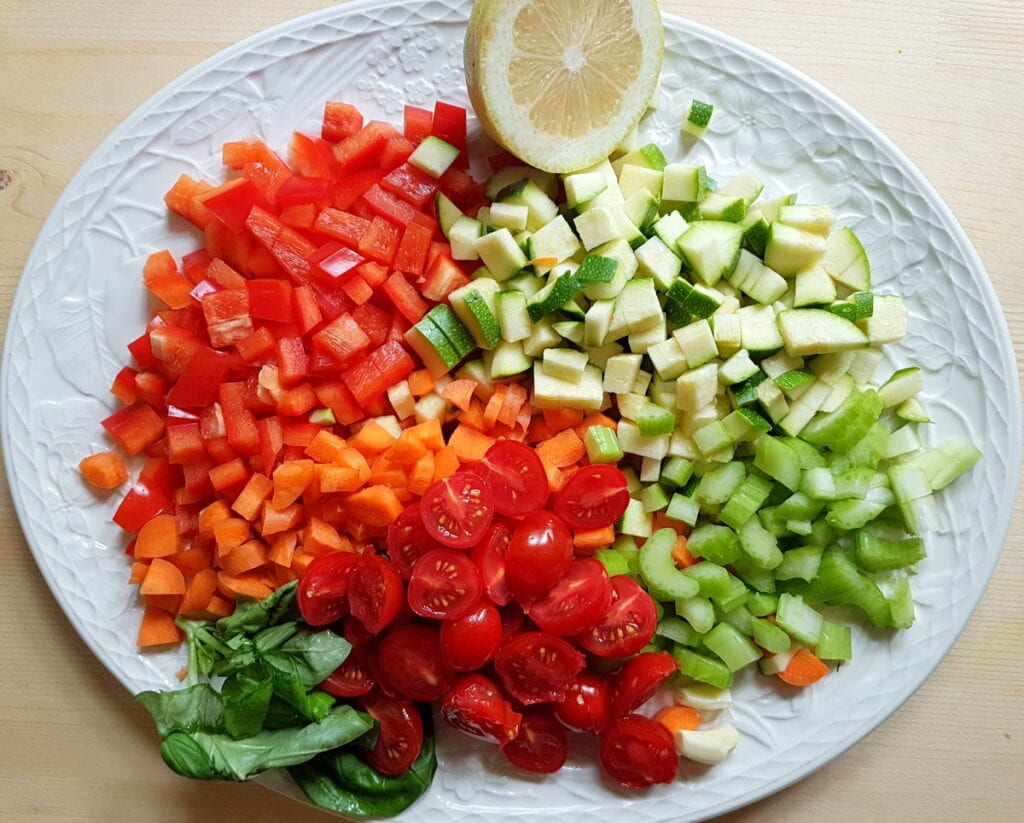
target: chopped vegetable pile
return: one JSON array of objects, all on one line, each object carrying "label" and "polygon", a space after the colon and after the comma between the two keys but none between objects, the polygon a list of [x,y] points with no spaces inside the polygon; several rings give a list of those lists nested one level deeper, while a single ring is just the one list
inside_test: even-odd
[{"label": "chopped vegetable pile", "polygon": [[[961,439],[922,446],[922,373],[912,366],[876,382],[882,346],[903,338],[907,316],[899,296],[872,292],[868,256],[850,228],[837,228],[829,206],[797,203],[794,194],[765,200],[761,180],[749,171],[718,187],[701,167],[667,162],[656,145],[626,146],[593,168],[558,176],[528,168],[504,151],[490,158],[491,179],[479,184],[468,172],[465,110],[439,102],[432,111],[406,106],[403,129],[364,118],[352,105],[329,102],[320,138],[294,133],[286,161],[256,138],[223,146],[229,181],[217,186],[182,176],[165,196],[168,207],[203,233],[203,246],[178,262],[166,251],[152,254],[143,271],[144,284],[161,303],[111,388],[124,406],[102,422],[118,449],[84,458],[82,476],[103,490],[132,482],[116,512],[144,609],[137,644],[152,649],[188,641],[187,689],[138,696],[156,718],[167,764],[191,777],[238,779],[285,765],[313,802],[345,814],[396,815],[428,788],[435,766],[430,707],[456,729],[493,742],[515,767],[542,774],[561,769],[575,733],[599,735],[601,767],[624,787],[640,788],[676,780],[681,760],[717,764],[737,746],[739,731],[721,719],[736,673],[752,665],[796,688],[811,685],[853,654],[850,618],[882,628],[909,628],[915,619],[908,580],[934,517],[934,496],[981,457]],[[691,133],[708,125],[711,106],[690,106]],[[130,473],[121,454],[142,460]]]}]

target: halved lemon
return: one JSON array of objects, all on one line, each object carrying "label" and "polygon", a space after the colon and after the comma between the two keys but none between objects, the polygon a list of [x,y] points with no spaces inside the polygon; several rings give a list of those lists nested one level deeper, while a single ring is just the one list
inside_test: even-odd
[{"label": "halved lemon", "polygon": [[550,172],[569,172],[589,166],[608,156],[639,122],[656,89],[663,59],[664,35],[657,0],[477,0],[471,14],[465,42],[466,79],[470,98],[480,122],[495,141],[531,165]]}]

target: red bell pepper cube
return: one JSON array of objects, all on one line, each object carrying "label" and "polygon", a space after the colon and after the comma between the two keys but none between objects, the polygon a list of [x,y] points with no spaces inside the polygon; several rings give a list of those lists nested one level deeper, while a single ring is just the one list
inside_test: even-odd
[{"label": "red bell pepper cube", "polygon": [[244,455],[254,455],[259,453],[259,440],[255,417],[245,404],[245,384],[241,382],[228,382],[219,384],[219,398],[227,440],[232,449]]},{"label": "red bell pepper cube", "polygon": [[254,207],[247,219],[247,227],[259,243],[270,252],[293,282],[297,284],[308,282],[313,274],[308,259],[317,249],[294,229],[284,226],[276,216],[258,207]]},{"label": "red bell pepper cube", "polygon": [[282,385],[294,384],[301,380],[307,373],[308,365],[308,356],[301,338],[295,337],[286,337],[278,340],[277,345],[278,373]]},{"label": "red bell pepper cube", "polygon": [[262,319],[281,322],[289,322],[293,319],[292,300],[293,287],[286,281],[280,279],[260,278],[254,278],[246,282],[248,297],[249,314],[255,319]]},{"label": "red bell pepper cube", "polygon": [[152,490],[160,493],[169,498],[173,495],[173,491],[181,485],[182,477],[180,467],[171,464],[167,457],[148,457],[144,462],[137,479],[137,483],[143,484]]},{"label": "red bell pepper cube", "polygon": [[212,259],[209,253],[204,247],[183,256],[181,264],[183,273],[194,283],[198,283],[206,277],[206,269]]},{"label": "red bell pepper cube", "polygon": [[168,457],[171,463],[180,464],[188,464],[198,462],[206,456],[206,451],[202,440],[198,421],[191,422],[174,425],[167,428]]},{"label": "red bell pepper cube", "polygon": [[250,469],[240,457],[217,465],[209,471],[209,478],[211,483],[216,491],[223,492],[246,483],[251,474]]},{"label": "red bell pepper cube", "polygon": [[279,401],[277,407],[279,414],[293,417],[306,414],[317,405],[317,398],[312,386],[308,383],[304,382],[295,387],[284,392]]},{"label": "red bell pepper cube", "polygon": [[392,314],[370,303],[356,308],[352,313],[352,317],[369,339],[371,348],[377,348],[385,342],[388,332],[392,325]]},{"label": "red bell pepper cube", "polygon": [[439,302],[444,300],[454,290],[468,284],[470,280],[459,266],[455,264],[447,253],[437,254],[427,271],[426,277],[420,291],[427,299]]},{"label": "red bell pepper cube", "polygon": [[342,280],[356,268],[364,263],[365,259],[360,253],[337,242],[332,240],[321,246],[310,258],[310,263],[319,269],[323,276],[332,282]]},{"label": "red bell pepper cube", "polygon": [[196,200],[196,196],[209,190],[213,187],[208,183],[194,179],[186,174],[182,174],[164,196],[164,202],[168,209],[184,218],[202,230],[210,223],[216,220],[204,205]]},{"label": "red bell pepper cube", "polygon": [[395,256],[401,236],[401,229],[382,217],[375,217],[371,222],[369,229],[359,242],[358,252],[365,257],[389,266]]},{"label": "red bell pepper cube", "polygon": [[399,135],[388,139],[380,153],[379,162],[382,169],[389,172],[405,163],[415,149],[413,143],[403,136]]},{"label": "red bell pepper cube", "polygon": [[281,186],[292,174],[289,168],[281,162],[280,165],[266,165],[262,163],[250,163],[243,167],[242,172],[243,177],[251,181],[255,186],[264,200],[272,204],[276,202],[277,194]]},{"label": "red bell pepper cube", "polygon": [[184,464],[182,468],[184,477],[184,488],[194,494],[212,494],[213,489],[209,479],[209,472],[216,464],[208,457],[204,457],[193,463]]},{"label": "red bell pepper cube", "polygon": [[351,368],[345,371],[342,378],[357,401],[363,406],[381,395],[415,368],[415,363],[400,343],[388,342],[372,352]]},{"label": "red bell pepper cube", "polygon": [[380,186],[387,191],[398,196],[412,205],[421,208],[433,198],[438,190],[438,182],[413,166],[406,163],[398,166],[381,179]]},{"label": "red bell pepper cube", "polygon": [[373,287],[358,273],[353,276],[346,279],[341,285],[341,287],[347,297],[357,306],[366,304],[373,296],[374,292]]},{"label": "red bell pepper cube", "polygon": [[460,149],[460,153],[456,159],[455,164],[457,168],[464,169],[468,168],[467,137],[467,112],[465,108],[446,103],[442,101],[436,101],[434,109],[431,134]]},{"label": "red bell pepper cube", "polygon": [[316,218],[319,212],[320,207],[313,203],[300,203],[284,206],[281,210],[279,217],[282,223],[287,226],[309,232],[313,231]]},{"label": "red bell pepper cube", "polygon": [[323,318],[329,322],[343,314],[350,311],[353,307],[343,291],[334,289],[325,289],[314,285],[313,289],[317,303],[321,310]]},{"label": "red bell pepper cube", "polygon": [[139,400],[148,404],[161,413],[166,409],[166,398],[169,382],[165,376],[159,373],[151,371],[144,371],[137,374],[135,380]]},{"label": "red bell pepper cube", "polygon": [[361,406],[344,382],[337,381],[329,381],[316,386],[315,390],[319,403],[332,410],[337,421],[343,425],[348,425],[364,418],[364,412]]},{"label": "red bell pepper cube", "polygon": [[322,312],[316,299],[316,295],[311,286],[307,285],[295,287],[292,294],[294,318],[298,326],[300,335],[304,335],[321,323],[323,318]]},{"label": "red bell pepper cube", "polygon": [[277,462],[278,457],[283,447],[283,439],[281,422],[277,415],[260,418],[257,424],[260,442],[260,453],[265,474],[270,475]]},{"label": "red bell pepper cube", "polygon": [[373,213],[403,227],[409,224],[419,213],[415,207],[384,190],[379,184],[374,184],[362,197],[360,202],[368,206]]},{"label": "red bell pepper cube", "polygon": [[231,360],[228,355],[218,352],[206,346],[200,346],[194,353],[175,384],[167,394],[167,403],[176,407],[183,408],[205,407],[211,404],[217,396],[219,384],[227,377],[231,367]]},{"label": "red bell pepper cube", "polygon": [[292,176],[282,183],[277,194],[277,202],[283,206],[314,203],[323,206],[330,202],[334,191],[334,183],[330,180],[322,177],[302,176]]},{"label": "red bell pepper cube", "polygon": [[325,105],[321,134],[323,139],[333,142],[337,142],[356,134],[363,126],[363,116],[355,106],[342,102],[328,101]]},{"label": "red bell pepper cube", "polygon": [[128,350],[136,364],[140,369],[148,369],[155,365],[156,362],[153,353],[151,342],[150,334],[148,331],[127,345]]},{"label": "red bell pepper cube", "polygon": [[170,511],[173,503],[159,491],[153,490],[143,483],[137,482],[130,489],[118,507],[113,516],[113,521],[125,531],[132,534],[136,533],[150,520],[157,515]]},{"label": "red bell pepper cube", "polygon": [[348,212],[333,208],[326,208],[318,215],[315,225],[317,231],[342,243],[350,248],[354,249],[358,247],[360,240],[369,228],[371,221],[354,215]]},{"label": "red bell pepper cube", "polygon": [[406,105],[404,109],[404,136],[417,146],[425,137],[431,134],[433,115],[429,110],[413,106]]},{"label": "red bell pepper cube", "polygon": [[251,137],[242,141],[230,141],[222,144],[222,163],[229,168],[235,170],[242,170],[246,165],[259,164],[274,168],[285,166],[281,158],[266,145],[263,141],[256,137]]},{"label": "red bell pepper cube", "polygon": [[146,403],[137,402],[116,412],[103,420],[101,424],[120,448],[128,454],[139,454],[162,436],[164,429],[164,422],[158,413]]},{"label": "red bell pepper cube", "polygon": [[247,338],[254,330],[252,319],[249,312],[248,291],[244,288],[237,289],[225,289],[205,295],[202,299],[203,311],[211,344],[218,348],[229,346]]},{"label": "red bell pepper cube", "polygon": [[522,165],[522,161],[512,153],[505,150],[501,150],[495,154],[488,157],[487,162],[493,174],[504,168],[510,166]]},{"label": "red bell pepper cube", "polygon": [[485,194],[486,190],[485,184],[478,182],[463,170],[453,164],[439,179],[439,185],[442,191],[448,196],[467,213],[475,213],[479,207],[486,204]]},{"label": "red bell pepper cube", "polygon": [[398,312],[412,323],[418,322],[425,315],[429,308],[428,304],[422,299],[417,291],[400,272],[394,272],[381,287],[393,304]]},{"label": "red bell pepper cube", "polygon": [[276,339],[270,330],[265,326],[260,326],[248,337],[234,345],[240,357],[247,363],[253,364],[267,358],[275,351]]},{"label": "red bell pepper cube", "polygon": [[164,250],[150,255],[144,265],[143,274],[144,283],[147,289],[172,309],[180,309],[195,304],[190,294],[193,285],[189,279],[179,271],[177,264],[169,251]]},{"label": "red bell pepper cube", "polygon": [[381,121],[370,121],[361,130],[337,143],[334,147],[334,154],[342,168],[342,173],[347,174],[377,165],[380,150],[388,139],[398,134],[397,130],[389,124]]},{"label": "red bell pepper cube", "polygon": [[339,363],[343,363],[355,354],[369,347],[371,340],[350,314],[346,313],[339,316],[313,336],[313,341],[325,350]]},{"label": "red bell pepper cube", "polygon": [[359,267],[358,272],[367,282],[374,289],[379,288],[387,279],[389,274],[388,269],[375,262],[368,262]]},{"label": "red bell pepper cube", "polygon": [[244,289],[246,285],[246,278],[243,276],[225,261],[219,258],[213,258],[210,262],[207,268],[207,278],[215,283],[222,288],[227,289]]},{"label": "red bell pepper cube", "polygon": [[423,273],[431,243],[433,234],[432,229],[417,222],[412,222],[407,226],[400,242],[392,265],[396,271],[418,277]]},{"label": "red bell pepper cube", "polygon": [[296,131],[292,136],[289,145],[289,156],[290,164],[296,175],[313,178],[321,178],[332,180],[339,176],[338,165],[333,152],[333,146],[327,141],[320,137],[310,136]]},{"label": "red bell pepper cube", "polygon": [[354,203],[374,185],[379,183],[385,174],[383,169],[375,167],[345,176],[336,183],[331,203],[334,208],[342,210],[350,209]]},{"label": "red bell pepper cube", "polygon": [[253,206],[258,205],[264,208],[269,208],[267,201],[253,182],[245,177],[240,177],[228,181],[222,185],[196,196],[197,201],[201,203],[229,230],[236,233],[244,231],[246,219]]},{"label": "red bell pepper cube", "polygon": [[137,401],[138,397],[138,390],[135,380],[136,376],[139,372],[129,366],[125,366],[116,375],[111,387],[110,392],[124,404],[129,405]]}]

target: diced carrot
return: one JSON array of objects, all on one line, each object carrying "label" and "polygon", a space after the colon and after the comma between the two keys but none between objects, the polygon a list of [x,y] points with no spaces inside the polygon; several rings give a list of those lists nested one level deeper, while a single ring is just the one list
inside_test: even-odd
[{"label": "diced carrot", "polygon": [[370,420],[364,424],[354,436],[349,439],[349,444],[365,456],[370,457],[386,450],[395,442],[394,436],[386,429],[377,422]]},{"label": "diced carrot", "polygon": [[581,439],[585,437],[587,430],[592,426],[603,426],[617,432],[617,422],[611,418],[599,412],[596,412],[588,416],[575,427],[575,432]]},{"label": "diced carrot", "polygon": [[557,409],[545,409],[542,413],[544,419],[555,431],[559,431],[577,426],[584,420],[585,415],[583,411],[578,409],[559,408]]},{"label": "diced carrot", "polygon": [[459,459],[454,449],[449,446],[446,446],[436,452],[434,463],[434,481],[445,478],[453,474],[459,470],[461,466]]},{"label": "diced carrot", "polygon": [[372,527],[382,527],[391,525],[404,508],[392,489],[386,486],[369,486],[346,498],[350,516],[355,520]]},{"label": "diced carrot", "polygon": [[528,403],[524,403],[517,416],[515,423],[515,427],[522,430],[524,434],[529,430],[534,413],[534,409],[532,405]]},{"label": "diced carrot", "polygon": [[320,491],[327,494],[332,493],[345,492],[345,493],[357,491],[363,484],[358,471],[354,469],[333,465],[322,464],[317,466]]},{"label": "diced carrot", "polygon": [[474,462],[479,462],[494,443],[495,439],[461,423],[451,434],[448,445],[455,453],[461,463]]},{"label": "diced carrot", "polygon": [[550,460],[538,453],[548,481],[549,489],[554,492],[558,491],[564,486],[568,476],[559,468],[553,465]]},{"label": "diced carrot", "polygon": [[334,463],[342,467],[356,470],[360,479],[360,484],[365,483],[370,474],[370,466],[364,455],[356,449],[347,447],[340,450],[334,459]]},{"label": "diced carrot", "polygon": [[235,576],[230,575],[221,570],[218,574],[218,588],[227,596],[244,596],[257,599],[263,599],[271,593],[272,589],[258,573],[248,572]]},{"label": "diced carrot", "polygon": [[441,393],[442,397],[463,412],[468,412],[474,393],[479,385],[477,381],[470,379],[457,379],[450,382],[445,386]]},{"label": "diced carrot", "polygon": [[206,607],[206,612],[209,617],[215,619],[228,616],[234,612],[234,604],[233,599],[227,599],[216,594],[211,597],[209,602]]},{"label": "diced carrot", "polygon": [[166,558],[171,562],[188,578],[211,566],[213,553],[212,548],[207,544],[194,543],[191,547],[182,552]]},{"label": "diced carrot", "polygon": [[296,550],[293,557],[290,569],[300,576],[302,573],[315,558],[314,554],[300,550]]},{"label": "diced carrot", "polygon": [[274,564],[272,567],[272,573],[278,587],[297,579],[300,576],[294,572],[291,568]]},{"label": "diced carrot", "polygon": [[217,499],[199,512],[198,535],[201,538],[212,538],[214,534],[213,528],[216,523],[222,520],[227,519],[233,516],[229,505],[227,501],[222,499]]},{"label": "diced carrot", "polygon": [[587,530],[579,530],[574,533],[573,543],[576,548],[581,550],[576,554],[593,554],[595,549],[611,545],[615,539],[615,532],[613,524],[605,527]]},{"label": "diced carrot", "polygon": [[702,718],[698,711],[689,706],[673,705],[664,707],[654,715],[654,719],[674,734],[678,731],[687,731],[696,730],[702,722]]},{"label": "diced carrot", "polygon": [[678,568],[684,568],[694,565],[698,562],[689,550],[686,537],[680,534],[677,537],[671,553],[672,558]]},{"label": "diced carrot", "polygon": [[526,436],[526,443],[535,444],[547,441],[554,437],[558,432],[545,419],[542,414],[532,418],[529,424]]},{"label": "diced carrot", "polygon": [[434,453],[428,451],[416,462],[409,474],[408,479],[408,490],[413,494],[418,496],[422,495],[434,480],[435,468],[435,458]]},{"label": "diced carrot", "polygon": [[301,504],[293,504],[282,509],[278,509],[272,505],[264,505],[259,532],[264,538],[296,527],[302,519],[303,513],[303,508]]},{"label": "diced carrot", "polygon": [[558,264],[559,260],[557,257],[539,257],[528,262],[532,265],[541,266],[554,266]]},{"label": "diced carrot", "polygon": [[79,464],[80,471],[87,482],[98,488],[109,490],[117,487],[128,479],[128,472],[122,457],[114,451],[96,453],[82,459]]},{"label": "diced carrot", "polygon": [[172,514],[161,514],[154,517],[144,524],[138,534],[135,545],[135,558],[152,558],[165,557],[178,553],[181,549],[181,541],[177,526],[177,518]]},{"label": "diced carrot", "polygon": [[816,682],[828,673],[829,669],[815,654],[808,649],[802,647],[793,657],[787,666],[778,676],[785,682],[794,686],[807,686]]},{"label": "diced carrot", "polygon": [[515,426],[518,417],[528,397],[528,392],[521,384],[513,382],[506,384],[506,391],[503,404],[498,416],[498,422],[511,428]]},{"label": "diced carrot", "polygon": [[143,606],[151,606],[176,615],[180,610],[180,604],[182,600],[182,595],[172,594],[145,594],[140,596]]},{"label": "diced carrot", "polygon": [[433,419],[425,421],[412,426],[405,430],[405,435],[417,439],[428,449],[436,452],[445,446],[444,437],[440,420]]},{"label": "diced carrot", "polygon": [[235,576],[255,569],[268,562],[268,553],[267,546],[261,540],[253,539],[231,550],[221,560],[222,569],[230,575]]},{"label": "diced carrot", "polygon": [[178,643],[182,637],[182,633],[175,623],[173,614],[153,606],[146,606],[140,626],[137,638],[137,646],[144,648]]},{"label": "diced carrot", "polygon": [[268,557],[269,561],[278,566],[285,567],[291,566],[298,539],[297,531],[289,530],[275,535],[270,545],[270,549]]},{"label": "diced carrot", "polygon": [[371,467],[371,474],[368,482],[369,486],[383,485],[391,487],[404,487],[407,482],[407,472],[403,467],[393,462],[385,455],[379,455]]},{"label": "diced carrot", "polygon": [[557,468],[565,468],[576,463],[583,458],[586,453],[586,448],[584,443],[572,428],[566,428],[553,437],[537,446],[537,453],[548,460]]},{"label": "diced carrot", "polygon": [[325,429],[317,433],[305,450],[306,454],[317,463],[329,463],[333,462],[339,451],[347,445],[345,439]]},{"label": "diced carrot", "polygon": [[302,534],[302,544],[304,551],[319,555],[334,551],[350,551],[351,547],[332,525],[313,516],[309,521]]},{"label": "diced carrot", "polygon": [[148,563],[140,561],[136,561],[132,563],[129,583],[133,585],[137,585],[143,582],[149,567]]},{"label": "diced carrot", "polygon": [[252,538],[252,532],[249,522],[241,518],[233,517],[216,523],[214,527],[214,537],[218,557],[222,558],[228,553]]},{"label": "diced carrot", "polygon": [[301,497],[315,477],[314,461],[303,459],[301,460],[291,460],[282,463],[273,471],[273,480],[274,490],[272,500],[272,505],[279,510],[289,506]]},{"label": "diced carrot", "polygon": [[264,501],[269,498],[274,489],[274,484],[266,475],[257,472],[252,474],[245,486],[236,498],[231,507],[237,513],[249,521],[254,521],[258,516]]},{"label": "diced carrot", "polygon": [[397,464],[402,465],[412,464],[419,460],[428,451],[426,445],[418,438],[408,435],[408,429],[394,444],[386,453],[388,459]]},{"label": "diced carrot", "polygon": [[433,376],[429,369],[420,369],[409,374],[408,381],[410,393],[415,397],[421,397],[432,392],[435,387],[435,381]]},{"label": "diced carrot", "polygon": [[199,572],[188,581],[184,596],[179,607],[179,613],[186,617],[193,618],[200,618],[205,616],[210,600],[214,595],[217,587],[217,571],[209,567]]},{"label": "diced carrot", "polygon": [[470,402],[468,410],[464,410],[460,418],[461,424],[468,427],[482,432],[484,428],[484,403],[474,397]]},{"label": "diced carrot", "polygon": [[506,384],[500,384],[495,387],[494,391],[485,406],[483,416],[483,425],[484,431],[490,432],[493,428],[497,420],[503,406],[508,390]]}]

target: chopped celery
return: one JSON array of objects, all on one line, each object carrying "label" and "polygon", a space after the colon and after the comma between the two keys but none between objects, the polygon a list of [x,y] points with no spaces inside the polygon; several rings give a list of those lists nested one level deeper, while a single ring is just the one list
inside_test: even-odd
[{"label": "chopped celery", "polygon": [[724,662],[731,672],[735,672],[754,662],[760,658],[761,654],[750,640],[732,625],[726,622],[721,622],[706,634],[703,639],[704,645]]},{"label": "chopped celery", "polygon": [[811,581],[817,576],[824,548],[820,546],[804,546],[797,548],[790,549],[783,554],[781,562],[775,570],[776,579],[782,580],[801,579],[807,581]]},{"label": "chopped celery", "polygon": [[638,498],[646,512],[651,513],[658,511],[667,507],[669,503],[669,499],[665,491],[659,484],[655,483],[643,489],[638,496]]},{"label": "chopped celery", "polygon": [[736,488],[726,502],[719,515],[719,519],[728,526],[738,529],[749,520],[764,504],[772,490],[773,484],[769,479],[750,474]]},{"label": "chopped celery", "polygon": [[673,529],[665,528],[657,531],[640,547],[639,560],[639,570],[648,590],[656,601],[692,598],[698,595],[700,591],[699,583],[676,566],[672,554],[677,535]]},{"label": "chopped celery", "polygon": [[865,575],[860,575],[859,583],[856,587],[829,601],[835,604],[853,606],[860,609],[874,626],[881,628],[893,627],[893,618],[890,603],[881,591],[875,581]]},{"label": "chopped celery", "polygon": [[794,491],[799,488],[802,473],[802,469],[799,457],[795,450],[778,439],[766,434],[758,438],[755,442],[755,454],[754,465],[759,469],[789,489]]},{"label": "chopped celery", "polygon": [[736,532],[725,526],[714,524],[705,524],[694,529],[688,540],[688,548],[695,557],[700,557],[723,566],[727,565],[740,556],[741,550],[739,538]]},{"label": "chopped celery", "polygon": [[587,429],[584,439],[588,458],[592,464],[609,463],[615,463],[622,459],[623,453],[616,434],[614,430],[605,426],[592,425]]},{"label": "chopped celery", "polygon": [[746,607],[751,614],[756,617],[763,617],[775,613],[777,609],[779,599],[777,595],[765,592],[754,592],[748,599]]},{"label": "chopped celery", "polygon": [[859,530],[855,536],[855,558],[858,565],[867,572],[877,572],[900,569],[924,559],[926,553],[923,540],[919,538],[910,538],[894,541],[884,540],[864,530]]},{"label": "chopped celery", "polygon": [[732,586],[729,573],[723,566],[707,561],[702,561],[684,569],[682,573],[698,582],[700,589],[700,596],[710,598],[717,598],[726,596],[731,590]]},{"label": "chopped celery", "polygon": [[748,556],[743,555],[730,564],[735,574],[747,585],[752,597],[759,593],[770,593],[776,590],[776,580],[771,570],[758,567]]},{"label": "chopped celery", "polygon": [[704,475],[701,479],[694,496],[697,501],[703,505],[718,505],[726,503],[742,482],[746,474],[746,468],[742,462],[736,461],[726,464]]},{"label": "chopped celery", "polygon": [[703,637],[686,622],[678,617],[667,615],[659,619],[655,632],[656,636],[664,637],[671,641],[685,646],[694,647],[700,645]]},{"label": "chopped celery", "polygon": [[732,684],[733,674],[725,664],[713,658],[685,648],[677,647],[672,653],[679,664],[680,672],[694,680],[708,684],[720,689],[728,689]]},{"label": "chopped celery", "polygon": [[821,634],[815,648],[815,654],[823,660],[836,661],[843,661],[852,659],[852,634],[849,626],[832,622],[825,621],[822,626]]},{"label": "chopped celery", "polygon": [[662,467],[660,482],[664,485],[674,489],[682,488],[690,479],[693,473],[693,462],[681,457],[671,457],[666,461]]},{"label": "chopped celery", "polygon": [[782,563],[784,558],[782,553],[779,549],[776,537],[764,527],[758,519],[752,517],[738,529],[739,540],[743,552],[755,566],[761,569],[770,570],[774,569]]},{"label": "chopped celery", "polygon": [[595,552],[594,557],[603,564],[609,577],[629,574],[629,565],[625,556],[620,552],[614,549],[599,549]]},{"label": "chopped celery", "polygon": [[696,597],[684,598],[675,601],[675,610],[677,615],[687,621],[696,632],[703,635],[713,627],[715,619],[714,607],[709,599],[700,596]]},{"label": "chopped celery", "polygon": [[781,628],[769,621],[761,618],[754,618],[753,623],[753,635],[755,643],[770,653],[775,654],[787,651],[791,646],[792,642],[790,636]]},{"label": "chopped celery", "polygon": [[713,598],[715,602],[721,610],[727,612],[745,603],[750,595],[750,591],[742,580],[734,576],[730,575],[730,582],[731,588],[727,594]]},{"label": "chopped celery", "polygon": [[665,516],[669,518],[686,524],[692,526],[696,525],[700,511],[700,505],[692,498],[678,493],[672,495]]},{"label": "chopped celery", "polygon": [[777,625],[797,640],[812,645],[816,644],[820,636],[823,620],[822,616],[810,606],[799,596],[788,593],[784,593],[780,596],[776,618]]}]

